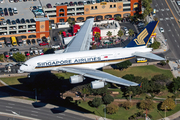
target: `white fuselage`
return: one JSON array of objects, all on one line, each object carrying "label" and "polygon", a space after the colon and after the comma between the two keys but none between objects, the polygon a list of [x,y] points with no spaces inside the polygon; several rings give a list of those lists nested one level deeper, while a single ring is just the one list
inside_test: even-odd
[{"label": "white fuselage", "polygon": [[39,56],[32,58],[26,61],[19,69],[25,72],[34,72],[45,71],[58,70],[59,67],[77,67],[84,68],[97,69],[111,64],[115,64],[126,60],[134,57],[132,54],[135,52],[150,52],[151,50],[150,48],[146,48],[146,46],[140,46],[142,47],[123,48],[120,47],[118,48],[99,49],[86,51],[72,52],[68,53],[56,54],[51,54]]}]

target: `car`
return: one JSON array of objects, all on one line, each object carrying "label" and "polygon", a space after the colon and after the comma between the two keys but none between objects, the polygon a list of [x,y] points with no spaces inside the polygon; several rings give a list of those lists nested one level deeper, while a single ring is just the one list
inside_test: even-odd
[{"label": "car", "polygon": [[129,31],[125,31],[125,35],[128,36],[129,36]]},{"label": "car", "polygon": [[34,12],[35,11],[37,10],[37,7],[35,6],[32,7]]},{"label": "car", "polygon": [[26,44],[31,45],[31,43],[29,39],[25,41],[28,43]]},{"label": "car", "polygon": [[7,12],[8,11],[7,8],[4,8],[4,12]]},{"label": "car", "polygon": [[13,10],[14,14],[18,14],[18,11],[16,7],[14,7]]},{"label": "car", "polygon": [[13,12],[9,12],[10,16],[13,16]]},{"label": "car", "polygon": [[57,37],[53,37],[53,41],[57,41]]},{"label": "car", "polygon": [[100,0],[96,0],[96,3],[100,3]]},{"label": "car", "polygon": [[34,46],[30,48],[31,51],[39,49],[38,48]]},{"label": "car", "polygon": [[16,19],[16,23],[20,24],[20,20],[18,19]]},{"label": "car", "polygon": [[69,5],[72,6],[75,4],[71,1],[70,3],[69,1]]},{"label": "car", "polygon": [[2,0],[0,0],[0,3],[4,3],[4,1]]},{"label": "car", "polygon": [[16,24],[15,20],[12,20],[12,23],[13,25]]},{"label": "car", "polygon": [[7,67],[15,66],[11,63],[9,63],[4,66]]},{"label": "car", "polygon": [[35,20],[34,19],[30,19],[31,23],[35,23]]},{"label": "car", "polygon": [[92,4],[96,4],[96,0],[92,0],[91,2]]},{"label": "car", "polygon": [[42,36],[42,41],[45,42],[47,42],[47,38],[44,36],[43,38]]},{"label": "car", "polygon": [[66,2],[63,4],[68,6],[69,5],[68,2]]},{"label": "car", "polygon": [[38,55],[38,50],[35,50],[33,51],[35,55]]},{"label": "car", "polygon": [[15,0],[13,1],[17,3],[18,1],[19,0]]},{"label": "car", "polygon": [[40,46],[45,46],[50,44],[46,42],[45,42],[43,42],[38,45]]},{"label": "car", "polygon": [[53,24],[51,24],[52,29],[55,29],[55,25]]},{"label": "car", "polygon": [[29,52],[25,52],[25,56],[29,56],[31,54]]},{"label": "car", "polygon": [[12,8],[8,8],[8,11],[11,12],[12,12]]},{"label": "car", "polygon": [[161,33],[164,33],[164,30],[161,26],[159,29]]},{"label": "car", "polygon": [[23,63],[22,64],[21,62],[16,64],[13,66],[17,66],[20,67]]},{"label": "car", "polygon": [[25,23],[25,19],[23,17],[21,20],[21,23]]},{"label": "car", "polygon": [[13,57],[13,53],[11,52],[9,52],[9,57]]},{"label": "car", "polygon": [[27,2],[27,0],[22,0],[25,2]]},{"label": "car", "polygon": [[87,1],[87,4],[91,4],[91,1]]},{"label": "car", "polygon": [[74,5],[77,5],[77,2],[74,2]]},{"label": "car", "polygon": [[20,50],[17,48],[12,48],[11,47],[10,52],[16,52]]},{"label": "car", "polygon": [[2,43],[0,43],[0,48],[2,48]]},{"label": "car", "polygon": [[61,3],[61,5],[64,5],[64,3]]},{"label": "car", "polygon": [[11,23],[10,19],[8,19],[6,20],[7,24],[11,25]]},{"label": "car", "polygon": [[44,55],[43,50],[39,50],[39,54],[42,55]]},{"label": "car", "polygon": [[122,28],[126,31],[128,31],[127,27]]},{"label": "car", "polygon": [[2,12],[4,11],[0,12],[0,15],[3,16],[4,16],[4,12]]},{"label": "car", "polygon": [[42,42],[41,39],[37,39],[37,42],[38,44]]},{"label": "car", "polygon": [[52,45],[51,48],[60,48],[60,45]]},{"label": "car", "polygon": [[58,2],[54,4],[57,6],[62,5]]},{"label": "car", "polygon": [[83,1],[83,4],[86,5],[87,3],[87,1]]},{"label": "car", "polygon": [[42,9],[42,6],[40,5],[39,4],[38,9]]},{"label": "car", "polygon": [[26,23],[30,23],[30,20],[28,19],[26,19]]},{"label": "car", "polygon": [[2,21],[3,25],[7,25],[6,21],[4,20]]},{"label": "car", "polygon": [[49,2],[46,6],[48,7],[46,8],[52,8],[52,6]]},{"label": "car", "polygon": [[11,3],[15,2],[13,0],[9,0],[10,4]]},{"label": "car", "polygon": [[36,44],[35,39],[33,39],[31,40],[32,44]]},{"label": "car", "polygon": [[33,51],[31,50],[29,51],[30,55],[33,55]]},{"label": "car", "polygon": [[179,4],[180,6],[180,1],[176,1],[178,6]]},{"label": "car", "polygon": [[6,15],[4,16],[8,16],[8,12],[3,13]]},{"label": "car", "polygon": [[4,52],[4,55],[7,59],[9,56],[8,52]]}]

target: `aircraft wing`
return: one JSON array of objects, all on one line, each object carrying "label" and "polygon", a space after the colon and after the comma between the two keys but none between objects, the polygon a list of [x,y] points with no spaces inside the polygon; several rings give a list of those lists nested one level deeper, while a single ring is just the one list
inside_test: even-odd
[{"label": "aircraft wing", "polygon": [[94,20],[94,18],[91,18],[87,19],[83,25],[82,25],[80,29],[76,35],[71,41],[66,48],[64,52],[64,53],[69,52],[75,52],[80,51],[89,50],[90,44],[91,40],[92,41],[91,37],[92,37],[90,33],[91,33],[92,28]]},{"label": "aircraft wing", "polygon": [[157,60],[165,60],[165,59],[159,56],[149,52],[137,52],[133,53],[133,55],[143,57],[152,59]]},{"label": "aircraft wing", "polygon": [[100,80],[107,82],[109,82],[121,85],[128,86],[137,86],[140,85],[134,82],[129,81],[119,77],[117,77],[108,73],[102,71],[91,69],[82,68],[68,67],[61,67],[57,69],[59,70],[69,72],[74,73],[88,77]]}]

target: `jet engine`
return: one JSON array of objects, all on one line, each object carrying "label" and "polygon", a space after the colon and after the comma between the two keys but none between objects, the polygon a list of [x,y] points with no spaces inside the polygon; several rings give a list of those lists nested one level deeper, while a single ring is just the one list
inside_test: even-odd
[{"label": "jet engine", "polygon": [[105,82],[101,81],[94,81],[92,82],[91,83],[91,88],[93,89],[97,89],[102,88],[107,84]]},{"label": "jet engine", "polygon": [[69,80],[71,84],[75,84],[78,83],[83,82],[84,78],[82,75],[73,75],[75,76],[70,76],[70,79]]}]

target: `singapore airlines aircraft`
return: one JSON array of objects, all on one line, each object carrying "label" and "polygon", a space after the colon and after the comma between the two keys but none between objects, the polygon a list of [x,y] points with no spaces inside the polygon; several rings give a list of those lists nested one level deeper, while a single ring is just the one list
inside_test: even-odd
[{"label": "singapore airlines aircraft", "polygon": [[20,68],[21,71],[28,72],[53,71],[51,70],[58,71],[64,71],[74,73],[79,75],[70,76],[70,82],[73,84],[82,82],[84,79],[84,77],[88,77],[93,78],[96,80],[92,82],[91,83],[91,87],[94,89],[102,88],[107,83],[105,82],[109,82],[121,85],[130,86],[137,86],[138,84],[110,74],[106,73],[102,71],[96,70],[97,69],[111,64],[115,64],[121,62],[134,58],[136,56],[144,57],[156,60],[165,60],[165,59],[156,55],[152,53],[151,54],[152,48],[147,48],[147,44],[150,38],[150,37],[158,23],[158,21],[154,21],[149,23],[127,46],[123,48],[122,47],[114,48],[103,49],[89,50],[91,39],[91,34],[92,26],[95,18],[91,18],[87,20],[86,21],[77,34],[68,45],[64,52],[60,54],[51,54],[39,56],[30,59],[25,62]]}]

